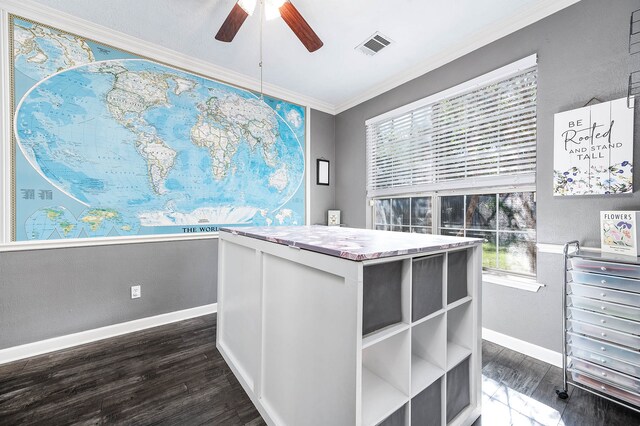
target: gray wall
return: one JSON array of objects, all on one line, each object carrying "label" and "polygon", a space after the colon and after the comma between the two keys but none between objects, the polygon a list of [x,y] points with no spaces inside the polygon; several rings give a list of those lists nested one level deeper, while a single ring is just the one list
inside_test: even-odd
[{"label": "gray wall", "polygon": [[[336,208],[343,210],[343,220],[351,226],[363,227],[367,225],[370,213],[366,203],[365,178],[365,120],[385,112],[456,85],[534,53],[538,54],[539,75],[538,96],[538,157],[537,182],[538,242],[561,244],[570,239],[578,239],[590,246],[598,246],[599,211],[607,209],[640,209],[640,195],[597,197],[552,197],[553,146],[552,133],[554,113],[580,107],[595,96],[604,101],[626,96],[626,84],[632,65],[627,49],[630,13],[640,7],[639,0],[621,0],[613,2],[593,0],[582,1],[549,17],[338,115],[336,119],[336,156],[339,160],[336,176]],[[561,344],[561,286],[562,272],[560,255],[540,254],[538,261],[538,280],[548,285],[537,293],[489,284],[484,285],[483,326],[496,331],[557,351]],[[636,147],[640,116],[636,110]],[[637,164],[640,149],[636,149],[634,159]]]},{"label": "gray wall", "polygon": [[[217,239],[188,241],[166,242],[8,252],[0,252],[0,349],[146,317],[214,303],[217,299]],[[311,223],[320,222],[325,216],[327,208],[332,208],[335,198],[335,186],[315,186],[315,158],[321,156],[334,161],[334,117],[312,109],[310,130],[312,172],[311,199]],[[130,285],[142,284],[142,298],[130,300]]]},{"label": "gray wall", "polygon": [[[199,240],[193,241],[167,242],[41,250],[0,253],[0,349],[113,324],[212,303],[216,302],[217,282],[217,240]],[[142,298],[130,300],[130,285],[142,284]]]},{"label": "gray wall", "polygon": [[[311,145],[310,163],[311,185],[311,211],[310,224],[327,224],[327,209],[334,209],[335,201],[335,173],[336,168],[335,157],[335,116],[317,111],[313,110],[311,116],[310,123],[311,121],[310,129],[312,142]],[[322,158],[330,161],[330,186],[316,185],[317,167],[316,159]]]}]

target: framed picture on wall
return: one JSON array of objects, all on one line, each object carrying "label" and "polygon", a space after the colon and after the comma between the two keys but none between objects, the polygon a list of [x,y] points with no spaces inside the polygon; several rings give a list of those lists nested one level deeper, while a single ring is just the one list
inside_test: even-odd
[{"label": "framed picture on wall", "polygon": [[329,185],[329,173],[330,161],[323,159],[317,159],[317,185]]},{"label": "framed picture on wall", "polygon": [[638,225],[640,217],[640,211],[600,211],[601,237],[601,251],[606,252],[634,256],[638,256]]},{"label": "framed picture on wall", "polygon": [[628,106],[626,97],[612,101],[554,114],[554,181],[553,192],[554,196],[624,194],[631,194],[633,190],[633,140],[634,110]]},{"label": "framed picture on wall", "polygon": [[[3,138],[0,152],[10,152],[9,183],[0,185],[3,200],[10,187],[10,241],[35,243],[46,240],[84,241],[124,238],[149,239],[171,235],[181,239],[191,235],[217,233],[220,227],[235,224],[257,226],[269,223],[284,225],[304,223],[306,214],[305,157],[306,107],[266,95],[257,98],[254,92],[166,63],[11,14],[2,42],[9,55],[6,69],[11,97],[10,111],[3,108],[2,124],[9,122],[11,138]],[[239,141],[218,144],[218,132],[243,136],[244,141],[251,149],[240,148],[242,154],[235,154]],[[172,59],[158,51],[161,59]]]}]

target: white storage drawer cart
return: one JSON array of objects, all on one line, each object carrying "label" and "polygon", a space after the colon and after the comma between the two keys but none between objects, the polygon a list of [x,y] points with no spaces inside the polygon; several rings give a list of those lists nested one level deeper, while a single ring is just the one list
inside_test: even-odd
[{"label": "white storage drawer cart", "polygon": [[563,299],[564,315],[563,363],[564,379],[563,389],[557,391],[559,398],[568,398],[568,384],[573,385],[640,412],[640,263],[636,257],[622,256],[592,251],[580,250],[578,241],[571,241],[564,246],[565,272]]},{"label": "white storage drawer cart", "polygon": [[220,233],[219,251],[217,347],[267,423],[280,426],[349,426],[353,425],[416,426],[470,425],[480,416],[481,392],[481,240],[474,239],[319,226],[222,229]]}]

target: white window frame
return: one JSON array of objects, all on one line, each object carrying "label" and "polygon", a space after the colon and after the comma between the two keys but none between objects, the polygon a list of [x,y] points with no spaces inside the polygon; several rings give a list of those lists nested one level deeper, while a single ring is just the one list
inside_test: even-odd
[{"label": "white window frame", "polygon": [[[375,201],[381,199],[410,198],[431,197],[432,218],[431,233],[435,235],[439,234],[440,214],[440,197],[459,195],[467,195],[524,192],[532,192],[536,193],[536,186],[524,185],[522,186],[496,187],[474,188],[471,190],[461,190],[438,191],[406,193],[387,196],[377,196],[370,199],[371,229],[375,229],[377,224],[375,220]],[[541,287],[545,287],[545,284],[539,283],[537,277],[537,269],[535,276],[529,276],[497,270],[488,270],[482,269],[483,283],[489,283],[533,292],[537,292]]]}]

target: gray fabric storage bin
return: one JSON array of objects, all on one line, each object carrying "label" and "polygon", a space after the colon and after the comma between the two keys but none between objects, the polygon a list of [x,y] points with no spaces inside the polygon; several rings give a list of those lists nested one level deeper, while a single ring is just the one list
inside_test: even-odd
[{"label": "gray fabric storage bin", "polygon": [[363,273],[363,335],[365,335],[385,327],[402,321],[401,296],[402,268],[402,261],[398,261],[365,266]]},{"label": "gray fabric storage bin", "polygon": [[441,426],[441,379],[439,379],[413,398],[412,397],[411,416],[411,425],[430,426]]},{"label": "gray fabric storage bin", "polygon": [[467,283],[467,250],[448,252],[447,270],[448,274],[447,283],[447,303],[449,304],[468,296]]},{"label": "gray fabric storage bin", "polygon": [[470,358],[468,357],[447,373],[446,408],[446,422],[449,423],[461,412],[470,405]]},{"label": "gray fabric storage bin", "polygon": [[398,410],[381,422],[378,426],[405,426],[405,416],[406,406],[403,406]]},{"label": "gray fabric storage bin", "polygon": [[444,255],[436,255],[415,259],[412,264],[412,321],[416,321],[429,315],[443,308],[443,271]]}]

